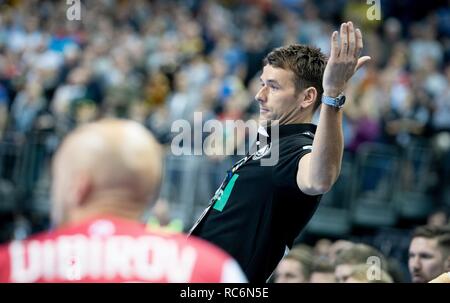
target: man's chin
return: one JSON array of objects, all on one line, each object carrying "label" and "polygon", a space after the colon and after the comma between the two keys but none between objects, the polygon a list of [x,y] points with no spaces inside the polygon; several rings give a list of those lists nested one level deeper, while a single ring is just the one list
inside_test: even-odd
[{"label": "man's chin", "polygon": [[266,125],[270,119],[266,116],[262,114],[260,114],[259,119],[259,123],[262,125]]},{"label": "man's chin", "polygon": [[412,278],[412,282],[415,283],[425,283],[429,281],[424,280],[426,279],[420,276],[413,276]]}]

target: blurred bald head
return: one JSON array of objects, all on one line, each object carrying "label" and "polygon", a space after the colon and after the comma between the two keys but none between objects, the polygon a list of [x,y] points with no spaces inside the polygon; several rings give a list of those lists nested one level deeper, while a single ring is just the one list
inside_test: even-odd
[{"label": "blurred bald head", "polygon": [[52,219],[57,225],[82,219],[87,216],[105,214],[117,215],[134,219],[138,219],[158,194],[162,171],[162,153],[159,145],[150,133],[140,124],[128,120],[108,119],[79,127],[66,137],[53,159],[52,206]]}]

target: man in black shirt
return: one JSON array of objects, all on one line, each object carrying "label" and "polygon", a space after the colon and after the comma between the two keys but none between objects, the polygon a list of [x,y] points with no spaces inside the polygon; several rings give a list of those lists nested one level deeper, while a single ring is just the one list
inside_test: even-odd
[{"label": "man in black shirt", "polygon": [[[231,254],[240,263],[250,282],[263,282],[267,280],[283,256],[286,247],[291,247],[294,240],[310,219],[318,205],[321,195],[330,190],[339,175],[343,150],[342,109],[345,99],[342,93],[347,82],[357,69],[371,58],[366,56],[359,58],[363,45],[361,32],[350,22],[341,24],[340,35],[336,30],[331,37],[331,52],[328,61],[318,48],[296,44],[275,49],[265,57],[261,83],[261,87],[255,98],[260,103],[260,124],[267,127],[259,129],[258,142],[266,142],[257,147],[257,152],[250,154],[234,165],[208,207],[191,230],[192,234],[199,236],[219,246]],[[279,153],[277,163],[269,166],[262,163],[275,151]],[[320,118],[317,127],[310,123],[314,112],[321,105]],[[274,136],[272,131],[276,127],[279,134]]]}]

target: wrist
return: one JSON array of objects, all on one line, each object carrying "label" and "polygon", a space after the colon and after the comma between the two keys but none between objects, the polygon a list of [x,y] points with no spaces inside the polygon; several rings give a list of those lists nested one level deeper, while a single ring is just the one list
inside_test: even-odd
[{"label": "wrist", "polygon": [[323,95],[329,97],[335,98],[339,96],[342,92],[342,90],[328,89],[326,90],[324,90]]},{"label": "wrist", "polygon": [[340,93],[337,97],[333,97],[325,94],[323,94],[322,99],[322,103],[339,109],[342,108],[346,100],[346,98],[344,94]]}]

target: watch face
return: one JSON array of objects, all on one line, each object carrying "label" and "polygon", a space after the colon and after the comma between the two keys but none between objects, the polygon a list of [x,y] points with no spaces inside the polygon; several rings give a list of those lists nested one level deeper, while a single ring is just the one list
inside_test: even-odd
[{"label": "watch face", "polygon": [[325,96],[322,97],[322,102],[329,105],[334,107],[341,108],[345,102],[346,98],[345,95],[342,94],[334,98]]}]

